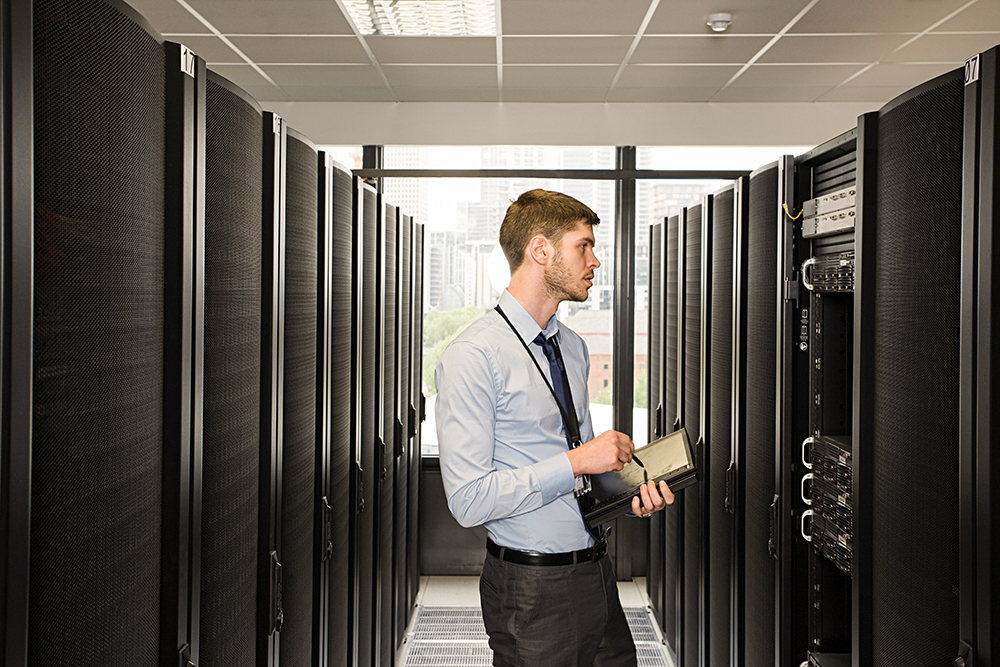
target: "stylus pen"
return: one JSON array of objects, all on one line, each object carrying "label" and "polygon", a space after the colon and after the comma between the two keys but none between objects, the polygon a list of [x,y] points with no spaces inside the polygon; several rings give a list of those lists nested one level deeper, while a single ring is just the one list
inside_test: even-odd
[{"label": "stylus pen", "polygon": [[632,461],[639,465],[641,467],[645,469],[645,467],[641,460],[634,454],[632,456]]}]

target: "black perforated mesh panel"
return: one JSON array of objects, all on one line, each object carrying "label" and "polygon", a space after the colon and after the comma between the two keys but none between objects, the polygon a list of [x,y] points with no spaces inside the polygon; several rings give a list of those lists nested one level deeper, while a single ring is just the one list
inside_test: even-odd
[{"label": "black perforated mesh panel", "polygon": [[746,609],[745,626],[746,648],[745,665],[755,667],[774,664],[775,584],[775,561],[769,554],[770,510],[775,492],[775,457],[776,343],[778,170],[776,166],[750,177],[750,205],[748,242],[747,309],[747,384],[745,476],[745,568],[743,576]]},{"label": "black perforated mesh panel", "polygon": [[413,263],[411,269],[413,276],[412,309],[413,315],[411,334],[412,345],[411,362],[412,370],[411,405],[416,411],[416,432],[411,445],[408,490],[409,495],[408,518],[409,523],[407,556],[409,565],[409,605],[414,604],[419,586],[419,544],[418,503],[421,466],[421,429],[420,414],[422,397],[423,373],[423,225],[414,222],[411,241],[413,249]]},{"label": "black perforated mesh panel", "polygon": [[316,363],[318,276],[318,163],[316,150],[289,134],[286,148],[285,254],[284,267],[285,281],[283,361],[283,420],[281,466],[281,530],[280,551],[284,621],[281,630],[280,654],[282,665],[308,666],[311,660],[312,638],[312,596],[315,493]]},{"label": "black perforated mesh panel", "polygon": [[[648,427],[649,441],[664,434],[658,424],[658,409],[663,391],[662,383],[662,328],[661,324],[663,287],[662,283],[663,235],[664,224],[659,223],[652,226],[650,232],[649,275],[649,305],[650,321],[649,325],[648,374]],[[650,526],[647,590],[654,613],[658,621],[662,624],[663,591],[664,535],[665,526],[662,512],[649,518]]]},{"label": "black perforated mesh panel", "polygon": [[730,648],[732,518],[725,506],[727,470],[731,462],[732,348],[734,269],[734,190],[727,190],[716,195],[714,201],[710,285],[711,293],[710,308],[709,375],[708,379],[711,408],[707,416],[706,444],[707,448],[706,464],[709,468],[708,503],[710,556],[708,563],[708,584],[709,614],[707,620],[707,641],[712,664],[727,664]]},{"label": "black perforated mesh panel", "polygon": [[361,358],[359,362],[361,379],[361,461],[364,474],[364,510],[359,517],[359,561],[358,584],[359,588],[358,619],[358,664],[373,664],[375,613],[374,596],[376,592],[374,564],[371,557],[375,547],[374,522],[377,481],[380,471],[376,471],[377,457],[375,453],[377,435],[375,425],[376,415],[376,310],[377,196],[373,190],[365,187],[361,193],[363,234],[361,329]]},{"label": "black perforated mesh panel", "polygon": [[382,404],[385,469],[380,491],[380,505],[379,524],[380,542],[379,553],[381,585],[381,653],[383,665],[392,665],[394,651],[394,643],[392,637],[393,584],[394,488],[394,428],[395,416],[394,391],[396,378],[395,358],[396,328],[395,321],[396,291],[396,256],[395,207],[384,206],[384,259],[382,275],[384,282],[382,308],[383,312],[382,347],[382,375],[379,379]]},{"label": "black perforated mesh panel", "polygon": [[260,110],[210,78],[206,85],[204,366],[200,646],[200,663],[207,667],[254,666],[255,660],[261,342],[262,152]]},{"label": "black perforated mesh panel", "polygon": [[[702,206],[697,205],[687,209],[684,245],[685,258],[684,271],[684,377],[684,401],[683,422],[691,444],[695,445],[700,437],[701,308]],[[701,612],[700,608],[702,555],[702,500],[700,484],[684,495],[683,510],[684,549],[683,574],[684,638],[682,650],[682,665],[696,667],[699,663],[699,645]]]},{"label": "black perforated mesh panel", "polygon": [[400,215],[399,256],[400,273],[398,277],[400,288],[397,297],[398,302],[399,342],[397,347],[399,351],[398,370],[395,379],[398,395],[396,411],[398,423],[403,425],[403,431],[398,433],[397,449],[404,454],[397,459],[395,486],[395,540],[394,544],[395,584],[395,598],[394,641],[397,646],[402,640],[409,614],[409,605],[407,599],[407,561],[406,556],[408,521],[408,469],[406,453],[408,449],[409,378],[410,358],[410,310],[411,304],[410,271],[410,218],[406,215]]},{"label": "black perforated mesh panel", "polygon": [[335,169],[333,176],[333,207],[332,240],[333,244],[331,293],[330,404],[329,422],[330,434],[330,503],[332,514],[332,534],[335,545],[329,567],[331,579],[330,592],[330,667],[346,667],[347,647],[350,636],[348,621],[350,600],[348,582],[349,549],[338,548],[349,531],[352,502],[350,492],[350,471],[353,465],[351,426],[352,327],[353,237],[353,177],[346,171]]},{"label": "black perforated mesh panel", "polygon": [[872,525],[873,534],[872,611],[873,664],[883,666],[953,664],[959,635],[959,564],[958,402],[963,106],[962,70],[956,70],[946,79],[879,114],[874,297],[875,302],[874,437]]},{"label": "black perforated mesh panel", "polygon": [[30,567],[31,571],[28,664],[49,667],[92,664],[154,665],[158,663],[161,537],[163,392],[164,167],[165,68],[163,48],[156,37],[104,2],[40,0],[34,3],[35,242],[34,367]]},{"label": "black perforated mesh panel", "polygon": [[[667,220],[665,251],[667,255],[665,283],[665,328],[664,337],[666,341],[665,355],[666,377],[664,385],[664,416],[666,433],[675,430],[675,422],[680,413],[678,384],[679,344],[678,328],[679,312],[679,218],[675,216]],[[663,585],[663,616],[662,627],[666,641],[673,650],[677,651],[677,624],[679,609],[679,574],[678,570],[679,562],[680,536],[678,528],[679,512],[676,505],[668,505],[663,511],[665,523]]]}]

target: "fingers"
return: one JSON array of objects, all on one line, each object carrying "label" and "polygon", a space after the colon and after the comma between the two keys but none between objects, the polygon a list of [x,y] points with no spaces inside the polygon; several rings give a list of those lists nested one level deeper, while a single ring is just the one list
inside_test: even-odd
[{"label": "fingers", "polygon": [[669,488],[666,482],[660,482],[660,488],[662,497],[665,499],[666,504],[672,504],[675,499],[675,495]]},{"label": "fingers", "polygon": [[646,516],[663,509],[666,505],[674,503],[674,495],[670,490],[666,482],[660,482],[659,489],[656,485],[655,482],[651,481],[640,486],[639,494],[633,498],[632,505],[633,514],[637,516]]}]

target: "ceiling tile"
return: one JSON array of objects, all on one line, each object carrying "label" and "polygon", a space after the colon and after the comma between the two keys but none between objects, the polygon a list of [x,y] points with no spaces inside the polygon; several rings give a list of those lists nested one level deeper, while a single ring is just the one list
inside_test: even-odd
[{"label": "ceiling tile", "polygon": [[993,47],[1000,43],[1000,32],[996,33],[951,35],[928,34],[923,36],[894,53],[882,59],[882,62],[941,63],[952,63],[956,66],[963,64],[969,57]]},{"label": "ceiling tile", "polygon": [[638,31],[651,0],[617,0],[612,4],[590,0],[502,0],[501,9],[502,35],[633,35]]},{"label": "ceiling tile", "polygon": [[391,102],[395,101],[390,91],[384,87],[352,86],[346,85],[312,86],[290,85],[282,88],[297,101],[310,102]]},{"label": "ceiling tile", "polygon": [[496,37],[471,37],[457,36],[451,37],[411,36],[379,36],[374,35],[364,37],[379,64],[496,64]]},{"label": "ceiling tile", "polygon": [[632,37],[538,37],[503,37],[503,59],[505,64],[611,64],[620,65],[633,41]]},{"label": "ceiling tile", "polygon": [[790,33],[916,33],[926,29],[963,5],[968,0],[935,0],[931,2],[916,2],[912,0],[837,0],[830,2],[819,2],[791,29]]},{"label": "ceiling tile", "polygon": [[950,31],[967,31],[1000,30],[1000,0],[980,0],[964,10],[935,29],[935,32]]},{"label": "ceiling tile", "polygon": [[681,2],[661,1],[644,34],[680,34],[711,35],[715,34],[706,24],[707,15],[725,12],[733,15],[732,23],[725,34],[776,34],[807,4],[808,0],[769,0],[765,3],[758,0],[727,0],[724,4],[714,0],[685,0]]},{"label": "ceiling tile", "polygon": [[689,86],[635,87],[625,88],[617,86],[608,97],[608,102],[617,103],[670,103],[693,102],[708,102],[718,90],[718,86],[708,87]]},{"label": "ceiling tile", "polygon": [[495,86],[491,87],[436,87],[422,86],[418,87],[404,86],[393,87],[393,91],[400,102],[483,102],[494,103],[498,101],[498,92]]},{"label": "ceiling tile", "polygon": [[185,45],[208,63],[244,63],[243,59],[224,42],[216,36],[177,36],[168,39]]},{"label": "ceiling tile", "polygon": [[853,86],[847,83],[846,85],[834,88],[819,97],[816,101],[827,102],[871,102],[874,110],[907,90],[904,86]]},{"label": "ceiling tile", "polygon": [[522,87],[548,87],[556,89],[564,87],[609,87],[618,69],[614,66],[524,66],[512,65],[503,67],[503,81],[504,89]]},{"label": "ceiling tile", "polygon": [[353,29],[334,0],[283,0],[279,3],[272,0],[190,0],[189,4],[218,30],[225,34],[280,34],[293,35],[302,34],[319,35],[340,34],[353,35]]},{"label": "ceiling tile", "polygon": [[259,101],[288,101],[292,99],[270,83],[249,65],[212,65],[210,69],[227,79],[245,91]]},{"label": "ceiling tile", "polygon": [[644,36],[630,59],[630,63],[744,63],[751,58],[769,41],[768,37],[706,35],[702,36]]},{"label": "ceiling tile", "polygon": [[955,68],[947,65],[922,65],[889,63],[876,65],[850,81],[848,85],[865,86],[901,86],[905,89],[911,88]]},{"label": "ceiling tile", "polygon": [[608,91],[606,87],[562,87],[558,88],[548,87],[523,87],[509,88],[505,87],[503,93],[503,102],[518,103],[603,103]]},{"label": "ceiling tile", "polygon": [[911,37],[907,35],[883,35],[841,35],[837,36],[815,35],[787,35],[778,40],[758,61],[762,63],[815,63],[854,62],[869,63],[880,59]]},{"label": "ceiling tile", "polygon": [[732,83],[730,87],[774,87],[778,88],[799,87],[821,87],[825,90],[842,82],[860,69],[859,65],[753,65]]},{"label": "ceiling tile", "polygon": [[349,64],[358,63],[369,64],[371,60],[355,36],[320,37],[304,36],[274,36],[246,37],[233,36],[228,39],[254,62],[263,63],[308,63]]},{"label": "ceiling tile", "polygon": [[384,83],[374,67],[370,65],[267,65],[260,67],[280,86],[330,86],[334,85],[384,87]]},{"label": "ceiling tile", "polygon": [[497,82],[497,67],[486,65],[454,66],[417,65],[413,66],[395,66],[390,65],[381,67],[392,87],[399,86],[411,87],[424,86],[444,88],[453,87],[495,87]]},{"label": "ceiling tile", "polygon": [[711,102],[812,102],[829,89],[825,86],[810,86],[780,87],[762,86],[740,87],[731,86],[720,91],[712,98]]},{"label": "ceiling tile", "polygon": [[208,29],[181,5],[173,0],[129,0],[128,4],[141,15],[160,33],[178,33],[185,34],[210,33]]},{"label": "ceiling tile", "polygon": [[660,88],[677,86],[684,87],[710,87],[717,88],[723,85],[739,70],[739,66],[642,66],[630,65],[625,70],[619,80],[616,87],[633,88]]}]

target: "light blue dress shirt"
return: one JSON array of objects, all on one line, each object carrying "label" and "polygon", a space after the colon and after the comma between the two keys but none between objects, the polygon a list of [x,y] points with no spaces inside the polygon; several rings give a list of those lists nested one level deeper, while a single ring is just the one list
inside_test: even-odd
[{"label": "light blue dress shirt", "polygon": [[[450,510],[458,522],[466,527],[484,524],[491,538],[500,546],[531,552],[552,553],[574,551],[591,546],[594,541],[587,529],[574,494],[574,478],[569,457],[565,427],[557,403],[521,343],[499,313],[492,310],[459,334],[446,349],[434,374],[437,388],[436,419],[442,476]],[[557,334],[578,416],[581,440],[586,442],[594,438],[587,387],[590,365],[587,347],[582,338],[552,317],[543,330],[506,289],[498,302],[551,382],[548,362],[540,346],[531,342],[542,330],[547,338]]]}]

